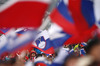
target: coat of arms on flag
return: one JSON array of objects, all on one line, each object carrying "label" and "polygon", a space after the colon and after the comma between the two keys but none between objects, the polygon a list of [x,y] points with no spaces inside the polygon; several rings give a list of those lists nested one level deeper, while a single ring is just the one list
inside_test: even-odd
[{"label": "coat of arms on flag", "polygon": [[33,47],[34,47],[47,54],[53,54],[54,53],[54,49],[52,41],[50,39],[48,32],[45,30],[43,31],[38,35],[33,43]]},{"label": "coat of arms on flag", "polygon": [[46,45],[46,41],[44,37],[42,36],[35,41],[35,42],[38,47],[42,49],[44,49]]}]

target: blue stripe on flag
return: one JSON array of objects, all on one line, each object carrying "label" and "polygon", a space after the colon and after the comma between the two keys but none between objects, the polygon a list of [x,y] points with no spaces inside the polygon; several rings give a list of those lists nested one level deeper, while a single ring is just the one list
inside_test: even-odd
[{"label": "blue stripe on flag", "polygon": [[95,23],[95,19],[93,7],[93,2],[89,0],[82,0],[81,3],[81,10],[84,17],[88,23],[89,27],[92,27]]},{"label": "blue stripe on flag", "polygon": [[63,0],[62,0],[60,4],[59,4],[57,8],[60,13],[61,13],[64,18],[66,18],[66,20],[69,20],[72,24],[74,22],[71,16],[70,15],[69,11],[68,10],[67,5],[64,4]]},{"label": "blue stripe on flag", "polygon": [[54,39],[53,41],[52,39],[52,42],[54,46],[54,48],[60,47],[63,46],[64,42],[68,40],[68,39],[72,36],[63,32],[60,32],[66,34],[64,37]]}]

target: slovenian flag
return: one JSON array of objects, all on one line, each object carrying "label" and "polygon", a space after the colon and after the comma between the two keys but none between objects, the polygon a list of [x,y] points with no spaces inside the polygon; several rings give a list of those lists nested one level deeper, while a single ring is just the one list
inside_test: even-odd
[{"label": "slovenian flag", "polygon": [[67,34],[62,30],[60,26],[55,24],[56,23],[52,23],[50,28],[47,30],[42,31],[38,36],[35,41],[34,43],[33,41],[33,47],[34,47],[47,54],[53,54],[54,53],[54,49],[58,48],[64,45],[65,41],[71,37],[71,35]]},{"label": "slovenian flag", "polygon": [[56,9],[54,9],[54,10],[50,15],[50,17],[52,21],[53,22],[62,27],[62,28],[66,33],[71,35],[72,37],[68,39],[65,43],[65,44],[74,43],[86,42],[88,39],[92,38],[92,34],[97,27],[95,23],[96,22],[95,19],[93,4],[93,1],[89,0],[61,0],[61,1],[58,5]]},{"label": "slovenian flag", "polygon": [[32,43],[35,38],[36,34],[37,36],[37,31],[33,30],[27,31],[23,33],[23,35],[18,36],[17,34],[19,33],[16,33],[15,29],[11,28],[13,29],[9,29],[11,30],[9,31],[4,35],[4,33],[0,38],[0,56],[4,54],[5,52],[10,53],[15,53],[19,50],[20,51],[28,49],[30,47],[32,47]]},{"label": "slovenian flag", "polygon": [[47,54],[53,54],[54,52],[54,48],[49,36],[48,32],[45,30],[40,33],[39,34],[36,38],[34,42],[33,43],[33,47],[34,47]]}]

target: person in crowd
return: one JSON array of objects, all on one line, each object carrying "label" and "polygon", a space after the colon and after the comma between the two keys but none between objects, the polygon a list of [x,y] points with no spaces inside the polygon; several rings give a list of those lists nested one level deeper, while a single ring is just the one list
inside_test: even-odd
[{"label": "person in crowd", "polygon": [[95,61],[99,61],[100,63],[100,38],[98,37],[96,37],[93,39],[89,42],[88,41],[88,46],[86,47],[86,51],[87,55],[93,56],[93,57]]},{"label": "person in crowd", "polygon": [[46,58],[47,58],[47,55],[44,53],[42,53],[42,56]]},{"label": "person in crowd", "polygon": [[66,58],[64,63],[63,66],[76,66],[76,63],[79,57],[75,54],[77,53],[73,53],[69,54]]},{"label": "person in crowd", "polygon": [[85,48],[86,52],[86,56],[80,58],[77,63],[77,66],[100,66],[100,37],[96,37],[94,38],[88,42],[86,47]]},{"label": "person in crowd", "polygon": [[33,61],[33,63],[36,58],[36,52],[35,51],[31,51],[30,56],[30,61]]},{"label": "person in crowd", "polygon": [[51,56],[50,54],[47,58],[48,64],[52,64],[53,58],[52,54]]},{"label": "person in crowd", "polygon": [[10,60],[10,59],[15,57],[14,54],[7,54],[9,55],[5,56],[4,60],[6,61]]},{"label": "person in crowd", "polygon": [[57,53],[55,53],[53,54],[52,55],[53,60],[57,55]]},{"label": "person in crowd", "polygon": [[15,58],[12,58],[6,61],[0,60],[0,66],[15,66],[16,60]]}]

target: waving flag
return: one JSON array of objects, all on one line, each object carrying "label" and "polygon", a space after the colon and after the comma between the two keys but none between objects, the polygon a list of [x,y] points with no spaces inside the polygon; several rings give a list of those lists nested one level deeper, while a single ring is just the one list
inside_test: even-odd
[{"label": "waving flag", "polygon": [[[8,46],[10,47],[8,44],[11,44],[9,43],[9,40],[10,40],[11,43],[13,40],[11,40],[12,39],[16,37],[16,33],[14,32],[14,29],[12,29],[9,32],[7,32],[8,30],[6,31],[6,30],[4,31],[2,31],[6,33],[6,35],[3,35],[0,37],[1,40],[0,40],[0,45],[2,46],[0,47],[0,56],[1,54],[9,50],[7,48]],[[6,32],[7,32],[7,33]],[[7,38],[8,37],[8,38]],[[9,40],[8,40],[9,39]]]},{"label": "waving flag", "polygon": [[[63,28],[64,32],[65,30],[66,32],[71,34],[76,33],[76,28],[75,30],[74,22],[72,17],[69,13],[68,5],[66,3],[65,5],[65,0],[61,0],[61,1],[57,7],[51,14],[50,16],[52,21],[54,22]],[[68,0],[66,0],[66,1],[67,1]],[[73,31],[70,31],[71,30]]]},{"label": "waving flag", "polygon": [[100,27],[100,20],[99,20],[97,26],[98,24],[99,29]]},{"label": "waving flag", "polygon": [[87,43],[83,42],[79,45],[82,47],[87,46]]},{"label": "waving flag", "polygon": [[69,56],[69,48],[66,48],[66,49],[62,47],[61,47],[57,56],[54,60],[52,64],[50,65],[53,66],[63,66],[64,63],[67,56]]},{"label": "waving flag", "polygon": [[56,23],[57,24],[62,27],[62,28],[66,33],[71,35],[72,37],[68,39],[65,43],[65,44],[72,43],[79,43],[85,41],[86,41],[93,36],[92,35],[92,34],[95,29],[97,29],[97,26],[95,24],[95,19],[93,7],[93,2],[89,0],[61,0],[61,1],[57,7],[51,14],[50,16],[52,21]]},{"label": "waving flag", "polygon": [[55,48],[62,47],[60,46],[64,45],[65,41],[69,39],[71,36],[71,35],[64,32],[60,26],[54,23],[52,23],[50,28],[48,30],[49,36],[50,34],[50,39],[52,42],[53,43],[53,47]]},{"label": "waving flag", "polygon": [[45,30],[41,32],[36,39],[34,43],[33,41],[33,47],[34,47],[47,54],[53,54],[54,52],[54,48],[49,36],[47,31]]},{"label": "waving flag", "polygon": [[[34,39],[37,31],[32,30],[32,31],[27,31],[23,33],[23,35],[18,36],[14,29],[11,29],[9,32],[6,33],[6,35],[4,35],[4,36],[2,35],[3,37],[1,37],[1,39],[0,39],[0,55],[2,55],[3,53],[8,52],[8,53],[11,53],[11,52],[16,52],[17,50],[23,50],[29,47],[32,46],[32,43]],[[23,36],[24,35],[24,36]]]},{"label": "waving flag", "polygon": [[8,0],[3,2],[5,3],[3,4],[1,4],[0,7],[0,28],[5,27],[32,27],[36,28],[40,26],[41,24],[41,22],[46,10],[47,10],[48,6],[49,5],[51,0]]},{"label": "waving flag", "polygon": [[48,33],[46,30],[41,32],[38,37],[35,41],[35,43],[33,43],[34,47],[35,47],[41,51],[47,54],[51,54],[55,51],[52,49],[55,49],[62,46],[63,44],[64,46],[64,42],[72,36],[68,34],[67,34],[62,30],[60,26],[59,26],[54,23],[53,22],[51,26],[48,30]]},{"label": "waving flag", "polygon": [[[79,31],[82,32],[92,28],[95,27],[95,19],[93,5],[93,1],[89,0],[76,0],[78,1],[73,0],[69,0],[69,6],[68,6],[70,11],[71,11],[72,16],[76,26]],[[86,27],[81,27],[81,26],[85,26]]]},{"label": "waving flag", "polygon": [[80,54],[81,56],[85,56],[86,54],[85,50],[84,49],[80,49]]},{"label": "waving flag", "polygon": [[1,35],[0,38],[0,55],[5,51],[7,43],[7,39],[5,35]]},{"label": "waving flag", "polygon": [[11,30],[13,29],[9,28],[4,28],[6,29],[1,28],[0,31],[4,34],[5,34]]},{"label": "waving flag", "polygon": [[1,31],[0,29],[0,34],[5,34]]}]

